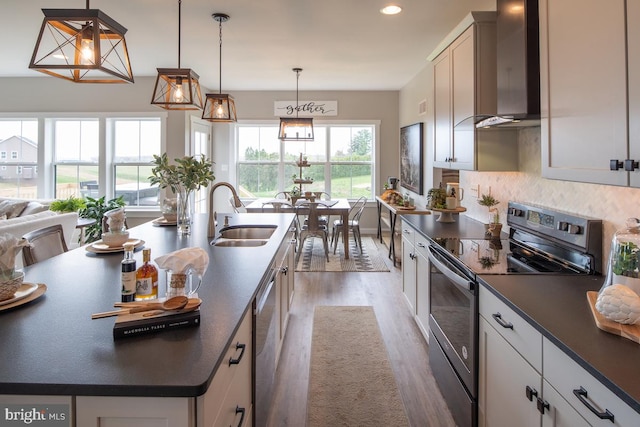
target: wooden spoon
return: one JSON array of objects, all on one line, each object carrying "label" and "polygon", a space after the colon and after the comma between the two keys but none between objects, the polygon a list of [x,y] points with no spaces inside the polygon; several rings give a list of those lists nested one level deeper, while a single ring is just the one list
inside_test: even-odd
[{"label": "wooden spoon", "polygon": [[185,307],[189,301],[189,298],[185,296],[175,296],[161,303],[148,303],[143,306],[138,307],[124,308],[124,309],[92,314],[91,318],[94,319],[109,317],[153,310],[178,310]]},{"label": "wooden spoon", "polygon": [[185,307],[189,301],[189,298],[186,296],[176,296],[172,297],[161,303],[149,303],[144,306],[138,307],[133,307],[128,310],[130,314],[147,311],[154,310],[165,310],[163,311],[179,310]]},{"label": "wooden spoon", "polygon": [[[203,301],[199,298],[190,298],[187,305],[180,309],[176,310],[176,313],[183,313],[196,310],[200,306]],[[165,311],[155,310],[154,311],[150,311],[141,315],[144,317],[150,317],[162,314]]]}]

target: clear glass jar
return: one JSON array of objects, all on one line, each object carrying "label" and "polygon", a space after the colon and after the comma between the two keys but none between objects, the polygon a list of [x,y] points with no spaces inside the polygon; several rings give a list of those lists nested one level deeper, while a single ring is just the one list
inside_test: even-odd
[{"label": "clear glass jar", "polygon": [[640,265],[638,256],[640,252],[640,219],[636,218],[629,218],[626,223],[627,228],[616,232],[612,239],[606,279],[600,291],[614,284],[621,284],[626,286],[633,290],[636,294],[640,295]]}]

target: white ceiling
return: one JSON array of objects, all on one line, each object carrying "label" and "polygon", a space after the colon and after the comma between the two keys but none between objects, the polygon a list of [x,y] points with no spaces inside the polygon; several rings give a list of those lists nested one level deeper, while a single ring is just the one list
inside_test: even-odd
[{"label": "white ceiling", "polygon": [[[399,90],[425,66],[427,57],[445,35],[471,10],[495,10],[495,0],[182,0],[181,68],[191,68],[200,75],[201,84],[208,89],[219,89],[218,23],[211,18],[212,13],[221,12],[230,15],[230,20],[222,24],[222,91],[247,90],[295,90],[296,80],[292,67],[303,67],[299,82],[300,90]],[[175,68],[178,64],[178,0],[91,0],[91,9],[99,9],[128,29],[126,39],[134,77],[156,76],[156,68]],[[3,12],[0,16],[0,36],[1,44],[0,77],[43,77],[41,73],[27,69],[43,17],[41,8],[83,9],[87,6],[85,0],[1,0]],[[383,16],[378,10],[391,2],[404,7],[400,15]]]}]

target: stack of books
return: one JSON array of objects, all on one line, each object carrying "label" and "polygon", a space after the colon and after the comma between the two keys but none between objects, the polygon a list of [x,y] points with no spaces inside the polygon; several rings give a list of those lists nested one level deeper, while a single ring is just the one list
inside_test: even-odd
[{"label": "stack of books", "polygon": [[153,311],[122,315],[117,317],[113,329],[113,335],[114,339],[137,336],[185,327],[200,325],[200,308],[194,310],[184,311],[168,311],[160,313]]}]

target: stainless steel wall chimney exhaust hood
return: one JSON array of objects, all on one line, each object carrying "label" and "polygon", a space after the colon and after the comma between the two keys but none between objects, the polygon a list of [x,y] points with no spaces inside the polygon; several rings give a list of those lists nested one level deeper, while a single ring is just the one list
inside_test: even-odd
[{"label": "stainless steel wall chimney exhaust hood", "polygon": [[540,125],[540,70],[539,47],[539,23],[538,0],[497,0],[497,19],[496,23],[497,37],[497,115],[477,115],[464,120],[455,126],[456,128],[474,126],[478,128],[509,127],[507,128],[536,126]]}]

